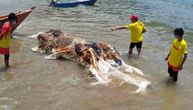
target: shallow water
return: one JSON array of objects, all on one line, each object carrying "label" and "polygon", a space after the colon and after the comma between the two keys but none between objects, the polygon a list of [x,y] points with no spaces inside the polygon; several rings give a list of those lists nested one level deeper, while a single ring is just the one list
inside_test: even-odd
[{"label": "shallow water", "polygon": [[[0,14],[3,15],[9,12],[19,10],[24,10],[32,6],[37,6],[34,11],[22,24],[14,33],[13,36],[11,51],[12,53],[10,59],[11,68],[6,71],[3,68],[3,56],[0,56],[0,110],[86,110],[137,110],[141,109],[148,110],[191,110],[193,106],[193,90],[191,86],[193,83],[193,60],[192,56],[193,52],[193,33],[191,33],[193,30],[192,24],[193,20],[193,15],[191,14],[193,10],[193,0],[156,0],[158,1],[148,0],[144,1],[138,0],[98,0],[95,7],[88,7],[82,6],[66,9],[47,7],[50,1],[51,0],[16,0],[0,0]],[[26,37],[27,36],[52,29],[59,29],[66,33],[83,38],[91,41],[104,42],[108,43],[116,47],[120,52],[124,61],[128,64],[136,67],[142,70],[150,81],[152,82],[152,86],[147,89],[147,91],[139,94],[135,94],[136,87],[125,83],[122,85],[116,81],[107,86],[103,85],[91,86],[88,84],[96,80],[90,78],[86,71],[75,63],[70,61],[57,60],[48,60],[44,59],[45,55],[32,52],[31,48],[36,46],[36,40]],[[176,84],[171,81],[167,73],[167,62],[163,61],[166,56],[173,38],[173,28],[178,26],[185,28],[185,37],[188,43],[188,58],[184,66],[183,71],[180,71],[178,82]],[[134,50],[134,54],[128,58],[127,53],[129,42],[129,31],[124,30],[111,32],[109,28],[119,25],[125,25],[130,22],[128,18],[133,13],[140,15],[140,19],[146,24],[148,31],[144,36],[143,51],[141,58],[136,57],[136,50]]]}]

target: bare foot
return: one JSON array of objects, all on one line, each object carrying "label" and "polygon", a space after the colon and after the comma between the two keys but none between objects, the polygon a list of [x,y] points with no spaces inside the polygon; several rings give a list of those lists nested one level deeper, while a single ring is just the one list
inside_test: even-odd
[{"label": "bare foot", "polygon": [[10,65],[6,65],[5,68],[6,69],[10,68]]},{"label": "bare foot", "polygon": [[136,55],[140,58],[142,57],[142,54],[140,54]]}]

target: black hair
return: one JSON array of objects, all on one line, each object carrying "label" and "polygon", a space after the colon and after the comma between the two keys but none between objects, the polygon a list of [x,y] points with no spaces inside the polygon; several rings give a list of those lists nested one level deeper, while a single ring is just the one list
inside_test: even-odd
[{"label": "black hair", "polygon": [[175,36],[178,35],[183,36],[184,32],[185,31],[181,28],[177,28],[174,30],[174,34]]},{"label": "black hair", "polygon": [[13,20],[17,22],[17,17],[15,13],[10,13],[8,16],[8,21],[12,21]]}]

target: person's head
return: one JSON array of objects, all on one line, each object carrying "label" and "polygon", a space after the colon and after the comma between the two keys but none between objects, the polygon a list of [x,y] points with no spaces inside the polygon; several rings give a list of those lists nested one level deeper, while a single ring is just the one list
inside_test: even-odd
[{"label": "person's head", "polygon": [[139,17],[136,15],[132,15],[130,18],[130,19],[132,23],[137,22]]},{"label": "person's head", "polygon": [[12,23],[13,24],[15,24],[17,21],[17,17],[15,13],[10,13],[8,16],[8,21]]},{"label": "person's head", "polygon": [[177,39],[181,39],[183,37],[184,31],[182,28],[176,28],[174,31],[174,35]]}]

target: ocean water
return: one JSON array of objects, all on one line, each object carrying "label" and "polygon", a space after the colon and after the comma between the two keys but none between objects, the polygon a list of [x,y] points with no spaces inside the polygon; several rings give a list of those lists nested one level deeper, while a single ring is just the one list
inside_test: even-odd
[{"label": "ocean water", "polygon": [[[51,0],[0,0],[0,15],[5,15],[11,12],[21,11],[36,5],[36,8],[18,28],[13,34],[14,39],[12,41],[10,61],[11,67],[8,71],[3,71],[3,56],[0,56],[1,60],[0,65],[0,110],[137,110],[141,109],[148,110],[191,110],[193,106],[193,90],[191,86],[193,83],[193,28],[193,0],[98,0],[94,6],[80,6],[72,8],[59,8],[47,7]],[[124,61],[128,64],[136,67],[142,70],[150,81],[152,82],[152,86],[144,93],[138,94],[133,93],[136,87],[126,84],[119,86],[118,82],[106,86],[104,85],[90,86],[89,83],[94,82],[94,79],[90,79],[86,71],[71,61],[51,60],[44,59],[44,55],[32,52],[31,48],[37,45],[36,40],[26,37],[31,35],[49,30],[50,29],[58,29],[68,34],[86,39],[90,41],[105,42],[115,46],[120,53]],[[169,50],[171,44],[174,38],[173,30],[178,27],[182,27],[185,32],[184,37],[188,44],[188,57],[183,69],[179,74],[179,78],[177,83],[173,83],[169,78],[167,71],[167,64],[164,60]],[[144,35],[142,54],[141,58],[136,57],[137,52],[134,48],[134,55],[128,57],[127,53],[130,40],[130,32],[127,30],[111,31],[110,29],[115,26],[122,26],[130,23],[129,17],[133,14],[140,15],[140,20],[143,21],[148,31]]]}]

